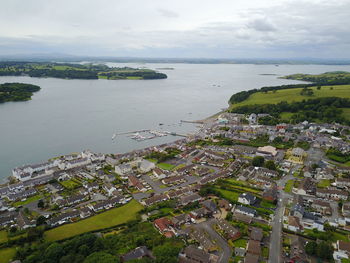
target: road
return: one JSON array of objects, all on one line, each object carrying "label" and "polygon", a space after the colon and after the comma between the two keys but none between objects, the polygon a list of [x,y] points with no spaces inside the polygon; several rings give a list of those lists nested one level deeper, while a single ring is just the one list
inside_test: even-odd
[{"label": "road", "polygon": [[283,222],[283,216],[284,208],[286,204],[289,199],[293,198],[293,196],[289,194],[284,192],[283,188],[288,180],[293,179],[293,172],[300,168],[297,164],[296,166],[292,166],[288,174],[280,179],[277,183],[278,188],[280,189],[278,193],[279,193],[278,198],[279,198],[275,212],[274,216],[271,222],[272,230],[270,238],[269,263],[277,263],[281,262],[281,253],[282,251],[281,246],[281,242]]},{"label": "road", "polygon": [[232,254],[232,251],[226,240],[219,235],[213,228],[213,226],[216,222],[216,219],[210,219],[206,221],[198,224],[195,226],[202,229],[209,234],[212,240],[215,240],[216,243],[221,249],[219,257],[218,263],[228,263],[230,258]]}]

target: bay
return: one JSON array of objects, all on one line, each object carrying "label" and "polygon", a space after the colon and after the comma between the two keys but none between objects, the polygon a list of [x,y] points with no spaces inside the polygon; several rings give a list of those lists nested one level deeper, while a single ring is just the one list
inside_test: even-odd
[{"label": "bay", "polygon": [[[227,102],[231,95],[236,92],[266,86],[296,83],[296,81],[278,79],[278,76],[296,73],[319,73],[338,70],[350,71],[350,66],[314,65],[284,65],[220,64],[139,64],[131,63],[125,64],[107,63],[112,66],[146,67],[151,69],[162,68],[174,68],[174,70],[158,70],[167,74],[169,78],[162,80],[71,80],[48,78],[10,77],[0,77],[0,83],[11,82],[21,82],[39,85],[42,89],[34,95],[31,101],[23,102],[11,102],[0,104],[0,179],[4,179],[11,174],[11,169],[21,165],[41,162],[53,157],[89,149],[96,152],[111,153],[119,153],[171,141],[180,138],[171,136],[141,142],[137,142],[125,136],[118,136],[115,141],[111,139],[113,133],[145,129],[159,129],[184,133],[190,133],[196,131],[196,126],[189,124],[179,124],[180,120],[195,120],[202,119],[214,114],[227,106]],[[163,122],[163,126],[158,125]]]}]

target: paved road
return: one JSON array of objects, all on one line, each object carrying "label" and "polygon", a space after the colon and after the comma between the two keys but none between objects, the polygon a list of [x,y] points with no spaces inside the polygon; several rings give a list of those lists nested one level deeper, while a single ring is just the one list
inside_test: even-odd
[{"label": "paved road", "polygon": [[232,254],[232,251],[228,244],[226,240],[221,237],[213,228],[213,226],[216,222],[216,219],[211,219],[204,222],[200,223],[196,226],[204,230],[210,235],[211,239],[216,241],[216,243],[221,249],[218,262],[221,263],[228,263],[230,258]]},{"label": "paved road", "polygon": [[297,165],[290,168],[290,172],[285,176],[280,179],[277,183],[277,186],[282,190],[279,190],[279,194],[278,198],[279,198],[275,212],[274,216],[271,222],[272,229],[270,241],[269,263],[277,263],[281,262],[281,252],[282,254],[281,246],[281,242],[283,222],[283,212],[287,202],[290,199],[294,197],[289,194],[284,192],[282,189],[285,185],[287,181],[291,179],[295,179],[293,176],[294,171],[295,171],[300,167]]}]

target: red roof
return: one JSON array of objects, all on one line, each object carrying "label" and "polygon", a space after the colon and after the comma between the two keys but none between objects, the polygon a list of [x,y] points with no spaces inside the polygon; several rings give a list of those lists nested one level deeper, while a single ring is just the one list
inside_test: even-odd
[{"label": "red roof", "polygon": [[164,232],[168,227],[172,225],[172,222],[167,218],[163,217],[163,218],[156,219],[154,222],[155,226],[162,232]]}]

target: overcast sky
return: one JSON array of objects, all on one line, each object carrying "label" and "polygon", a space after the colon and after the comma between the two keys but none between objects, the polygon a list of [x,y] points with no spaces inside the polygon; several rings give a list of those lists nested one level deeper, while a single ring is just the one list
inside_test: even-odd
[{"label": "overcast sky", "polygon": [[76,55],[107,56],[169,57],[243,58],[302,58],[306,57],[323,58],[350,58],[350,0],[208,0],[60,0],[56,1],[46,0],[2,0],[0,11],[0,55],[40,53],[62,53]]}]

